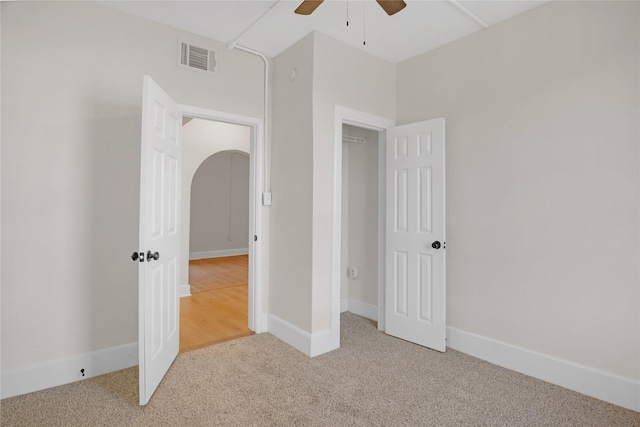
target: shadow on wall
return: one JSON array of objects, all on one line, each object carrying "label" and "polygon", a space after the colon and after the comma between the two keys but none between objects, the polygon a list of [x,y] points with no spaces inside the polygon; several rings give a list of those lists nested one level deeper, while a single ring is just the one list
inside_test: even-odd
[{"label": "shadow on wall", "polygon": [[[139,210],[141,109],[128,106],[109,104],[95,104],[88,107],[93,111],[87,116],[97,118],[83,127],[86,133],[84,147],[79,148],[85,153],[69,153],[80,156],[85,155],[88,161],[73,163],[90,169],[83,174],[90,179],[83,184],[91,214],[85,216],[91,219],[87,234],[78,237],[77,263],[89,263],[90,279],[87,286],[89,294],[82,297],[87,303],[80,302],[89,313],[84,318],[91,319],[90,335],[91,349],[107,348],[124,343],[137,341],[138,326],[138,264],[132,261],[129,255],[138,248],[139,234]],[[93,342],[98,336],[101,342]]]}]

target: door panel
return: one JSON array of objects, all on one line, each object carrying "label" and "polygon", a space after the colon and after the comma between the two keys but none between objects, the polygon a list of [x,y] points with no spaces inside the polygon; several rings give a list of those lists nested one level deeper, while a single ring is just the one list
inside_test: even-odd
[{"label": "door panel", "polygon": [[[387,129],[387,207],[386,258],[386,333],[441,351],[446,350],[445,285],[445,232],[444,119],[436,119]],[[431,247],[436,240],[441,245],[437,248]]]},{"label": "door panel", "polygon": [[395,268],[396,272],[395,277],[396,280],[394,284],[395,292],[395,315],[406,317],[408,314],[408,254],[405,252],[395,251]]},{"label": "door panel", "polygon": [[[179,267],[179,238],[180,174],[182,150],[180,135],[182,115],[178,106],[150,77],[145,76],[143,86],[141,161],[140,249],[145,255],[140,263],[139,288],[139,353],[140,405],[146,405],[178,353],[179,345],[179,304],[178,289]],[[157,260],[153,255],[157,253]]]},{"label": "door panel", "polygon": [[408,202],[407,195],[408,179],[408,169],[399,169],[394,171],[395,177],[395,196],[393,200],[395,207],[395,232],[408,232]]},{"label": "door panel", "polygon": [[429,254],[419,254],[418,267],[418,296],[417,301],[419,306],[418,313],[418,320],[430,323],[432,322],[432,287],[433,257]]}]

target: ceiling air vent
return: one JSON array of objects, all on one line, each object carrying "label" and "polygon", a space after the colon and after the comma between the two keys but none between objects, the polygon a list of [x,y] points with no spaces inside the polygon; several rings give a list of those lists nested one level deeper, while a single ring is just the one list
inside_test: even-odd
[{"label": "ceiling air vent", "polygon": [[179,60],[180,65],[194,69],[211,72],[214,72],[216,64],[215,52],[204,48],[192,45],[182,42],[180,44],[180,56]]}]

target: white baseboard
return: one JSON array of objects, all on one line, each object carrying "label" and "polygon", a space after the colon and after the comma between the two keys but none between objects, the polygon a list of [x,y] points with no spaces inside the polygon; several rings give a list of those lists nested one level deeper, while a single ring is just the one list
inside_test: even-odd
[{"label": "white baseboard", "polygon": [[311,352],[310,350],[311,344],[311,334],[283,320],[276,316],[269,314],[268,316],[267,331],[278,338],[305,354],[309,356]]},{"label": "white baseboard", "polygon": [[334,341],[330,330],[326,330],[324,331],[312,334],[311,344],[310,349],[310,357],[314,357],[331,351],[339,348],[339,342],[337,346],[332,345]]},{"label": "white baseboard", "polygon": [[179,290],[178,288],[179,296],[180,297],[182,297],[191,296],[190,288],[190,284],[185,284],[187,285],[180,285]]},{"label": "white baseboard", "polygon": [[348,311],[357,315],[376,321],[378,320],[378,308],[377,306],[353,299],[348,299]]},{"label": "white baseboard", "polygon": [[336,349],[332,344],[331,333],[329,330],[311,334],[269,313],[267,324],[267,331],[278,338],[310,357],[314,357]]},{"label": "white baseboard", "polygon": [[233,256],[242,255],[248,254],[248,248],[236,248],[238,249],[216,250],[212,251],[194,252],[189,254],[189,259],[192,260],[212,258]]},{"label": "white baseboard", "polygon": [[595,398],[640,412],[640,382],[635,380],[596,370],[592,368],[509,344],[451,327],[447,327],[447,346],[451,348],[492,363]]},{"label": "white baseboard", "polygon": [[378,307],[355,299],[349,298],[343,298],[341,301],[341,312],[347,311],[360,316],[376,321],[378,320]]},{"label": "white baseboard", "polygon": [[[138,365],[138,342],[128,344],[65,358],[6,371],[0,375],[2,399],[37,391],[81,380]],[[84,376],[83,376],[80,369],[84,369]]]}]

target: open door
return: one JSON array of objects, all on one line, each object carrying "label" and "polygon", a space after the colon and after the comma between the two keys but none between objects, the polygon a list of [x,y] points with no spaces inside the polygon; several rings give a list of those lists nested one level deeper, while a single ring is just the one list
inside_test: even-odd
[{"label": "open door", "polygon": [[146,405],[177,355],[179,348],[179,299],[178,290],[180,233],[180,187],[182,144],[180,133],[182,114],[176,103],[147,75],[143,81],[140,201],[140,222],[139,253],[137,257],[139,262],[139,387],[140,405]]},{"label": "open door", "polygon": [[385,330],[389,334],[442,352],[446,351],[445,279],[445,181],[444,118],[387,128],[386,167],[386,241]]}]

